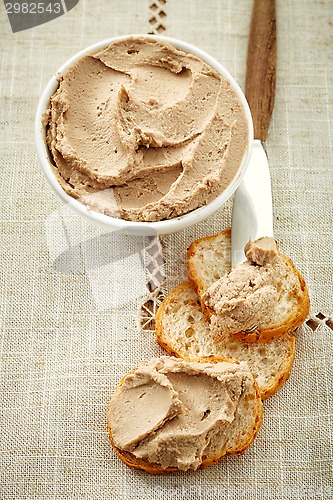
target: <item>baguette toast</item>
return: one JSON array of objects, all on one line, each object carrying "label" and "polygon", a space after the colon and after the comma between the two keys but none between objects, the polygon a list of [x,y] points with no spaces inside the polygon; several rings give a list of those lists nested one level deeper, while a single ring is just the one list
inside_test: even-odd
[{"label": "baguette toast", "polygon": [[[260,428],[262,421],[262,405],[257,384],[250,373],[248,372],[247,379],[248,383],[245,383],[241,396],[236,409],[234,420],[227,426],[228,436],[225,435],[225,428],[219,433],[208,443],[201,463],[198,469],[203,469],[216,463],[222,456],[229,455],[242,454],[255,438]],[[132,453],[119,448],[115,444],[109,417],[108,419],[108,430],[111,443],[118,456],[127,466],[154,474],[164,474],[181,471],[176,467],[170,467],[164,468],[156,463],[152,463],[137,457]],[[224,359],[214,356],[192,360],[201,363],[217,363],[224,362]],[[109,415],[111,401],[119,394],[127,377],[127,375],[121,379],[121,380],[109,404],[108,411]]]},{"label": "baguette toast", "polygon": [[258,384],[260,394],[262,399],[266,399],[276,393],[277,391],[289,377],[295,354],[295,338],[289,334],[285,334],[276,339],[261,343],[247,342],[229,337],[224,341],[217,343],[213,340],[209,326],[209,321],[201,309],[197,294],[189,282],[183,282],[170,292],[160,306],[156,316],[156,333],[158,343],[171,355],[190,360],[211,355],[247,362],[249,368]]},{"label": "baguette toast", "polygon": [[[309,313],[310,304],[308,291],[304,280],[290,259],[279,252],[281,259],[281,278],[277,284],[278,296],[278,305],[272,311],[271,315],[263,317],[261,325],[253,331],[247,332],[238,332],[232,335],[236,339],[251,342],[264,342],[293,331],[304,322]],[[187,252],[189,280],[196,290],[203,310],[208,318],[215,313],[204,303],[203,296],[208,288],[230,271],[231,267],[231,229],[229,228],[215,235],[199,239],[191,244]]]}]

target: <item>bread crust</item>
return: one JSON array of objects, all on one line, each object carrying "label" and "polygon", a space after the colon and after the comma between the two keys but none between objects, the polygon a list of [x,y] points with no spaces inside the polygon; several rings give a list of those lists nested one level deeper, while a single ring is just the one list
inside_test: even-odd
[{"label": "bread crust", "polygon": [[[297,277],[300,284],[300,288],[302,292],[302,296],[297,308],[285,323],[273,325],[269,328],[259,329],[249,332],[243,331],[233,334],[233,338],[239,340],[247,342],[266,342],[272,339],[294,331],[305,321],[309,314],[310,308],[310,302],[308,290],[305,281],[290,258],[280,253],[284,261],[291,267],[292,271]],[[206,290],[202,280],[193,260],[196,254],[197,247],[204,242],[213,240],[222,235],[227,238],[231,238],[231,229],[230,227],[212,236],[205,237],[194,241],[190,246],[187,253],[188,267],[188,272],[189,280],[195,289],[198,295],[203,312],[209,319],[215,312],[205,304],[203,300],[203,295]]]},{"label": "bread crust", "polygon": [[[179,302],[182,295],[187,289],[189,285],[193,288],[192,284],[188,282],[182,282],[170,292],[160,305],[156,315],[155,323],[156,327],[156,336],[158,344],[169,354],[172,356],[179,357],[186,360],[191,360],[190,358],[182,356],[182,355],[167,339],[164,332],[163,319],[168,313],[168,307],[174,303]],[[264,389],[259,387],[259,392],[262,399],[267,399],[276,393],[288,379],[294,362],[296,338],[289,334],[284,334],[290,345],[288,358],[284,360],[284,371],[275,378],[272,384]],[[230,358],[223,358],[227,361],[230,361]]]},{"label": "bread crust", "polygon": [[[253,441],[257,435],[262,424],[263,414],[262,404],[257,383],[253,378],[253,382],[255,391],[255,397],[257,405],[257,413],[252,430],[248,434],[246,440],[235,447],[229,450],[222,449],[219,454],[212,457],[205,458],[197,470],[202,470],[209,466],[213,465],[224,456],[235,455],[239,455],[243,454]],[[111,426],[108,421],[107,425],[110,442],[116,453],[125,465],[137,470],[141,470],[153,474],[167,474],[177,472],[185,472],[176,467],[162,468],[159,464],[151,463],[136,457],[131,453],[120,449],[116,446],[113,439]],[[233,360],[232,360],[218,356],[209,356],[188,360],[190,362],[195,362],[193,361],[204,363],[206,362],[215,363],[222,361],[227,361],[232,363],[239,364]],[[108,405],[108,409],[112,399],[117,396],[127,376],[126,374],[120,381]],[[129,373],[134,373],[134,369]]]}]

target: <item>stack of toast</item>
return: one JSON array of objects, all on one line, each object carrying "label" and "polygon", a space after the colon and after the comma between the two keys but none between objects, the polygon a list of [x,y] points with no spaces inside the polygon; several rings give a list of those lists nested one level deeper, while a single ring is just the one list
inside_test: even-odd
[{"label": "stack of toast", "polygon": [[[306,284],[291,260],[279,252],[279,256],[283,263],[283,272],[277,283],[278,301],[275,309],[263,315],[261,326],[250,332],[240,332],[223,336],[213,335],[211,320],[212,312],[204,302],[204,294],[215,282],[227,274],[231,269],[231,229],[229,228],[215,235],[199,239],[190,245],[187,256],[189,279],[175,287],[162,302],[156,316],[156,334],[158,343],[172,356],[173,363],[179,360],[190,365],[201,363],[206,366],[210,363],[223,368],[223,364],[234,363],[246,368],[250,380],[244,388],[232,422],[214,434],[208,434],[205,452],[198,468],[202,469],[214,463],[224,455],[239,454],[245,451],[257,435],[262,421],[262,406],[261,401],[275,394],[289,377],[295,355],[295,338],[292,332],[307,318],[309,311],[309,297]],[[174,466],[164,467],[135,456],[135,451],[131,452],[118,448],[114,441],[113,430],[110,424],[111,406],[109,406],[109,432],[112,444],[121,460],[130,467],[157,474],[179,471],[180,467]],[[129,374],[122,380],[117,389],[114,398],[121,396],[123,382],[133,375]],[[177,464],[177,448],[174,447],[175,464]],[[191,411],[185,402],[184,413]],[[173,436],[168,445],[173,447]],[[201,392],[200,383],[196,390]],[[205,419],[206,413],[200,419]],[[196,383],[194,378],[192,385]]]},{"label": "stack of toast", "polygon": [[[156,333],[158,342],[169,354],[189,360],[200,357],[215,356],[241,361],[246,361],[258,385],[261,398],[265,399],[275,394],[289,377],[295,354],[295,338],[291,333],[304,322],[309,312],[309,296],[305,282],[290,259],[283,255],[288,268],[288,275],[283,277],[283,282],[279,294],[278,310],[269,319],[265,318],[265,327],[250,334],[243,333],[228,337],[218,342],[213,339],[209,324],[211,312],[206,307],[202,298],[205,292],[211,285],[231,270],[231,229],[229,228],[213,236],[205,237],[192,243],[187,252],[189,281],[183,282],[170,292],[159,308],[156,319]],[[275,317],[279,318],[278,324]]]}]

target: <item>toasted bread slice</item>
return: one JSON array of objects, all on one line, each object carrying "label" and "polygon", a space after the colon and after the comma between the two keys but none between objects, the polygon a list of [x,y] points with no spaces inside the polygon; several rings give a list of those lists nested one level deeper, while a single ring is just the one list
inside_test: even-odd
[{"label": "toasted bread slice", "polygon": [[[224,428],[210,441],[201,464],[197,470],[200,470],[214,464],[224,456],[231,455],[241,455],[253,441],[257,435],[262,423],[263,414],[262,405],[257,383],[256,383],[249,371],[248,376],[248,383],[245,383],[239,402],[237,406],[233,422],[228,425],[226,437],[226,429]],[[112,429],[108,417],[108,431],[111,443],[118,456],[127,466],[154,474],[164,474],[181,471],[176,467],[162,468],[159,464],[151,463],[136,457],[130,452],[120,449],[115,445],[112,433]],[[218,363],[226,360],[217,356],[209,356],[191,360],[202,363]],[[121,380],[111,400],[118,395],[127,375],[121,379]],[[108,414],[110,409],[110,402],[108,408]],[[227,360],[229,363],[235,361]]]},{"label": "toasted bread slice", "polygon": [[[271,315],[263,317],[261,324],[256,330],[248,332],[240,332],[233,334],[234,338],[250,342],[257,342],[266,341],[293,331],[304,322],[309,313],[310,304],[308,291],[304,280],[290,259],[280,253],[281,259],[281,279],[278,285],[278,306],[273,309]],[[199,239],[192,243],[188,250],[188,265],[189,279],[197,291],[202,309],[209,318],[214,312],[206,306],[203,300],[203,296],[206,290],[231,269],[231,257],[230,253],[231,241],[231,229],[229,228],[215,235]]]},{"label": "toasted bread slice", "polygon": [[205,357],[211,355],[247,362],[249,368],[258,384],[260,394],[262,399],[266,399],[277,391],[289,377],[290,371],[294,360],[295,348],[295,338],[289,334],[285,334],[276,339],[261,343],[246,342],[232,337],[218,343],[213,340],[209,325],[209,321],[202,311],[198,297],[194,289],[189,282],[183,282],[170,292],[161,305],[156,316],[156,329],[157,341],[169,354],[191,360],[200,357]]}]

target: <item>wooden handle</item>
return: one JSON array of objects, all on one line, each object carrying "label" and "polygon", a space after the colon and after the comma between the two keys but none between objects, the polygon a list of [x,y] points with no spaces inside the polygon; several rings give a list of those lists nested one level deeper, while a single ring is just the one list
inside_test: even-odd
[{"label": "wooden handle", "polygon": [[275,0],[254,0],[248,47],[246,78],[246,87],[245,94],[250,107],[253,119],[254,129],[254,138],[265,141],[266,139],[274,104],[275,93],[276,67],[276,25]]}]

